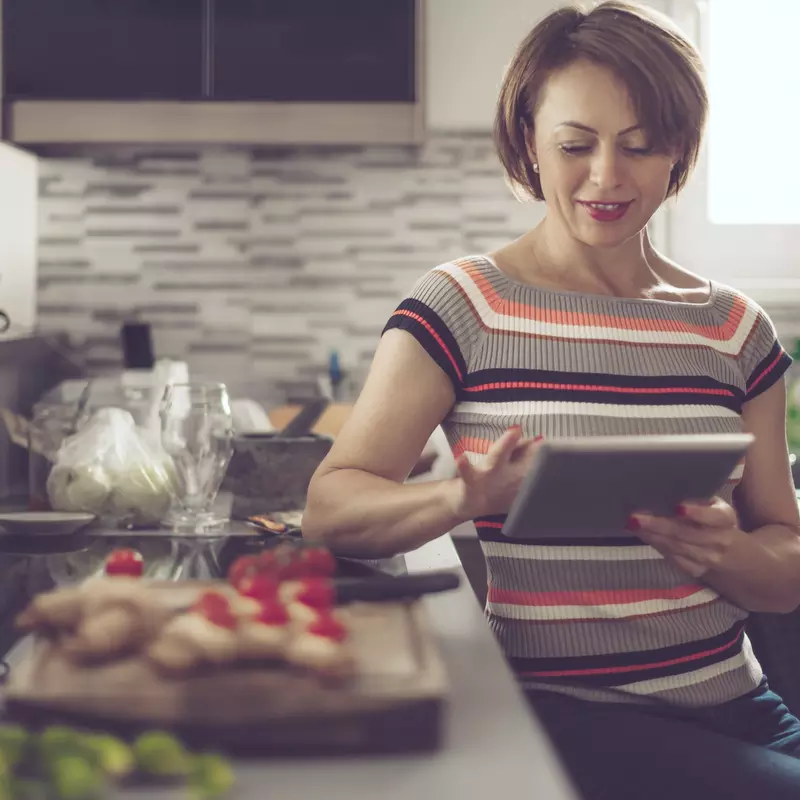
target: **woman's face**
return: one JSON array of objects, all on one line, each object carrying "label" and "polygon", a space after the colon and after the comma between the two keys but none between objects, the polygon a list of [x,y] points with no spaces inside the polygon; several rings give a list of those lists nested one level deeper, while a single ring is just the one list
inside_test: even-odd
[{"label": "woman's face", "polygon": [[615,247],[630,239],[645,227],[666,196],[674,155],[651,152],[647,135],[640,127],[625,86],[608,70],[585,61],[578,61],[553,74],[546,84],[534,122],[534,148],[549,217],[556,217],[572,237],[589,246]]}]

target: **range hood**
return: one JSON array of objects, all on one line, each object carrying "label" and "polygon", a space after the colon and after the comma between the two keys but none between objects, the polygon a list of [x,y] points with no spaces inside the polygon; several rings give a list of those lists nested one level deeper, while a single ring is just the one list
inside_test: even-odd
[{"label": "range hood", "polygon": [[422,141],[425,130],[422,103],[358,103],[184,102],[161,101],[155,102],[18,101],[6,103],[4,138],[22,146],[61,144],[212,144],[296,144],[300,145],[349,144],[416,144]]}]

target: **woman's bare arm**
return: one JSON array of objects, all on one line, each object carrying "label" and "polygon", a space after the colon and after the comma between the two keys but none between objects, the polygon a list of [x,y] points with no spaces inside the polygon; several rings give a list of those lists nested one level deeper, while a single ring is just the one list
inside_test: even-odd
[{"label": "woman's bare arm", "polygon": [[751,532],[747,542],[750,546],[738,561],[733,555],[723,569],[708,581],[724,594],[732,594],[744,607],[754,610],[781,612],[793,611],[800,603],[800,516],[786,448],[786,387],[781,381],[745,405],[743,415],[745,426],[756,438],[748,453],[743,478],[736,492],[736,505],[743,528]]},{"label": "woman's bare arm", "polygon": [[381,339],[367,380],[353,411],[312,480],[303,520],[304,536],[324,542],[339,553],[362,557],[382,557],[413,549],[445,533],[466,519],[458,512],[463,487],[459,478],[429,483],[404,485],[404,481],[416,462],[432,432],[452,407],[455,397],[450,380],[412,336],[401,330],[389,330]]}]

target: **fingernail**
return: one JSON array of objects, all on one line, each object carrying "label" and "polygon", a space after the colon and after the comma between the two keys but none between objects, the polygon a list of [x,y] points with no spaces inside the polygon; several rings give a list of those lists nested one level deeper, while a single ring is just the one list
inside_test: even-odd
[{"label": "fingernail", "polygon": [[639,520],[635,516],[631,515],[628,518],[625,526],[627,530],[633,532],[641,530],[641,524]]},{"label": "fingernail", "polygon": [[544,436],[540,434],[540,435],[535,436],[533,441],[535,442],[542,441],[544,438]]},{"label": "fingernail", "polygon": [[685,517],[689,515],[689,509],[685,504],[681,503],[682,504],[678,504],[675,510],[676,516]]}]

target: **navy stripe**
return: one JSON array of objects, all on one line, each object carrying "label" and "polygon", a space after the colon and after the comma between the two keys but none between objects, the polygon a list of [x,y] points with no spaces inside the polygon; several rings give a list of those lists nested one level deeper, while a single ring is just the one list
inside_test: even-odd
[{"label": "navy stripe", "polygon": [[[510,663],[516,672],[523,674],[525,678],[554,683],[576,684],[597,687],[620,685],[683,674],[725,661],[742,651],[744,623],[740,622],[724,633],[708,639],[659,649],[598,656],[580,656],[565,658],[510,658]],[[555,677],[549,676],[541,677],[533,673],[623,668],[636,666],[640,668],[610,673],[568,675]],[[714,651],[707,655],[671,664],[667,663],[709,651]]]},{"label": "navy stripe", "polygon": [[[384,327],[383,333],[391,329],[405,330],[413,335],[431,357],[446,374],[457,391],[463,386],[463,379],[467,372],[467,367],[457,342],[450,330],[435,311],[423,302],[413,298],[406,298],[397,308]],[[453,362],[437,340],[425,326],[418,321],[398,311],[407,311],[421,317],[436,333],[452,356]],[[458,369],[454,368],[453,361]]]},{"label": "navy stripe", "polygon": [[[677,405],[719,406],[740,414],[745,395],[740,389],[703,377],[691,377],[680,378],[669,376],[645,377],[547,372],[535,370],[487,370],[467,376],[464,397],[478,403],[554,401],[597,403],[616,405],[654,405],[667,407]],[[557,383],[558,387],[518,387],[503,385],[517,382]],[[614,391],[614,387],[624,389],[646,389],[650,391],[640,393]],[[699,393],[690,389],[701,389],[724,392],[724,394]],[[475,389],[488,384],[500,384],[491,388]],[[583,389],[585,385],[602,388]]]},{"label": "navy stripe", "polygon": [[[747,381],[747,387],[746,400],[749,401],[765,392],[781,379],[793,362],[791,357],[785,352],[779,342],[775,341],[768,355],[760,361]],[[769,372],[753,387],[753,385],[765,371],[777,358],[777,361]]]}]

